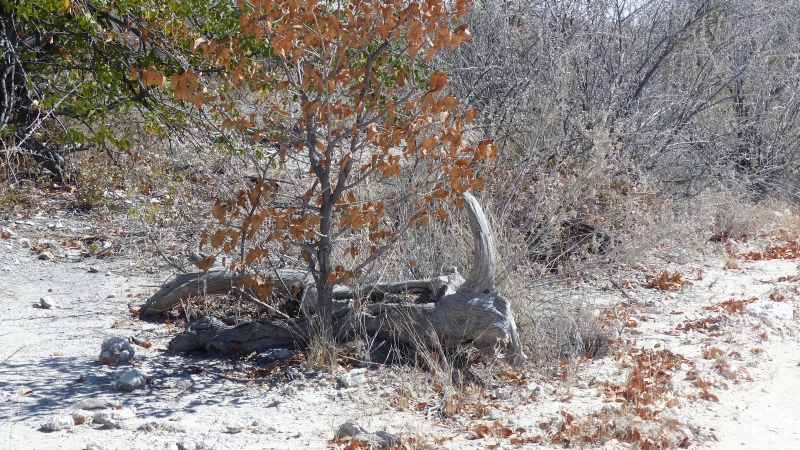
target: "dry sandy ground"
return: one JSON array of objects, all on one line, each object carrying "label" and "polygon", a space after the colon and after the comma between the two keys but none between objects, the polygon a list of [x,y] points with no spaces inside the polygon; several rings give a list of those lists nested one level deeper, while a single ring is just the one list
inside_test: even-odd
[{"label": "dry sandy ground", "polygon": [[[577,422],[593,414],[620,427],[624,421],[643,430],[667,426],[672,440],[690,448],[727,449],[800,449],[800,366],[800,332],[795,318],[760,318],[746,312],[703,309],[728,300],[772,299],[796,309],[798,300],[798,259],[738,261],[738,268],[724,268],[728,259],[720,244],[709,244],[694,257],[666,257],[631,270],[624,292],[581,285],[583,302],[593,305],[600,317],[616,317],[629,326],[619,329],[625,351],[671,352],[684,358],[666,371],[671,382],[646,409],[656,417],[651,421],[620,415],[619,404],[608,393],[631,379],[631,365],[614,356],[579,362],[562,377],[543,379],[532,375],[517,383],[499,381],[483,393],[484,406],[445,418],[432,411],[442,396],[418,381],[419,373],[398,367],[367,371],[367,382],[345,390],[337,385],[336,375],[301,368],[279,383],[250,385],[190,370],[214,363],[207,358],[172,356],[162,352],[174,330],[164,325],[138,321],[129,311],[165,280],[166,275],[148,275],[137,269],[137,263],[120,257],[88,258],[64,247],[64,238],[52,250],[54,261],[39,259],[37,253],[21,244],[21,239],[31,238],[33,246],[57,219],[35,218],[25,223],[0,223],[15,235],[0,240],[0,450],[35,449],[174,449],[178,448],[255,449],[327,448],[338,426],[352,418],[371,431],[385,430],[408,440],[410,448],[501,448],[540,447],[536,436],[557,434],[568,412]],[[114,390],[114,381],[126,368],[98,364],[101,341],[113,336],[153,341],[151,349],[138,348],[134,364],[149,377],[146,388],[129,393]],[[106,401],[134,414],[113,430],[89,423],[54,432],[40,431],[40,425],[51,417],[71,414],[76,403],[89,399]],[[680,272],[692,283],[673,293],[645,287],[644,273]],[[480,424],[495,424],[514,431],[514,437],[480,437]],[[632,448],[629,443],[611,440],[586,445],[590,448]],[[763,241],[736,245],[736,251],[763,250]],[[36,306],[42,296],[51,296],[56,305],[48,310]],[[78,225],[60,230],[62,236],[87,234]],[[675,327],[688,323],[702,324],[687,331]]]}]

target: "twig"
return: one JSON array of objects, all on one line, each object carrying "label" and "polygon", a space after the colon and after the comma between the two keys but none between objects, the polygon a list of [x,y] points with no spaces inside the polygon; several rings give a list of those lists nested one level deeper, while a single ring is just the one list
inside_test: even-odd
[{"label": "twig", "polygon": [[266,308],[275,313],[286,319],[291,319],[291,317],[274,307],[266,303],[262,302],[253,296],[248,292],[241,289],[236,289],[245,296],[247,300],[259,306]]},{"label": "twig", "polygon": [[27,346],[22,346],[17,350],[12,353],[6,359],[1,362],[0,361],[0,366],[1,366],[7,362],[9,360],[15,355],[24,349]]}]

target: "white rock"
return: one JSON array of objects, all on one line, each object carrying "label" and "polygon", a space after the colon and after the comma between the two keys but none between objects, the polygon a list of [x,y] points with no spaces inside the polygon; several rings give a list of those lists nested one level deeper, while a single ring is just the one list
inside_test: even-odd
[{"label": "white rock", "polygon": [[233,421],[224,424],[227,433],[234,434],[239,433],[247,427],[246,423],[237,421]]},{"label": "white rock", "polygon": [[123,408],[118,410],[102,411],[95,413],[93,420],[94,423],[103,425],[106,428],[124,428],[126,421],[135,417],[135,410],[131,408]]},{"label": "white rock", "polygon": [[115,383],[115,389],[130,392],[145,386],[146,382],[146,378],[144,374],[134,368],[123,373]]},{"label": "white rock", "polygon": [[12,270],[10,266],[4,266],[2,269],[2,271],[7,272],[11,272]]},{"label": "white rock", "polygon": [[99,271],[99,269],[97,267],[93,266],[89,266],[88,271],[88,273],[98,273]]},{"label": "white rock", "polygon": [[79,409],[74,411],[73,411],[71,415],[73,419],[75,424],[79,424],[88,425],[92,423],[93,419],[95,413],[85,410]]},{"label": "white rock", "polygon": [[265,428],[270,426],[271,422],[263,418],[255,418],[251,424],[251,426],[256,427],[265,427]]},{"label": "white rock", "polygon": [[750,314],[761,319],[768,327],[773,327],[775,320],[793,320],[793,309],[790,303],[776,302],[764,300],[758,300],[745,306],[745,311]]},{"label": "white rock", "polygon": [[489,408],[489,410],[486,416],[488,419],[493,420],[502,420],[505,418],[504,417],[503,413],[499,410],[495,408]]},{"label": "white rock", "polygon": [[366,379],[365,375],[366,369],[355,369],[341,376],[339,379],[340,384],[345,388],[350,388],[365,383]]},{"label": "white rock", "polygon": [[29,248],[31,244],[29,239],[25,238],[23,238],[18,241],[20,246],[21,246],[24,248]]},{"label": "white rock", "polygon": [[47,421],[41,424],[41,430],[46,431],[57,431],[69,429],[74,426],[74,419],[70,416],[54,416]]},{"label": "white rock", "polygon": [[540,385],[533,383],[527,386],[528,389],[530,393],[530,395],[537,397],[541,397],[544,393],[544,389]]},{"label": "white rock", "polygon": [[201,435],[187,434],[177,443],[179,450],[209,450],[215,447],[216,439],[214,439],[210,436],[206,435]]},{"label": "white rock", "polygon": [[52,298],[48,296],[45,296],[40,298],[40,305],[42,309],[49,309],[55,306],[55,302]]},{"label": "white rock", "polygon": [[107,447],[103,444],[97,441],[92,441],[88,442],[85,448],[85,450],[106,450]]},{"label": "white rock", "polygon": [[113,337],[105,340],[101,347],[100,362],[104,364],[107,363],[115,363],[126,362],[132,359],[135,354],[134,349],[126,339],[121,337]]}]

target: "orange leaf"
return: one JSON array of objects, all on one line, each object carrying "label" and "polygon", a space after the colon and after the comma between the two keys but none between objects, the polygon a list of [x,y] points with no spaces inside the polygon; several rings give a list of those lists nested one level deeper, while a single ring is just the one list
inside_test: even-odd
[{"label": "orange leaf", "polygon": [[471,108],[467,113],[465,117],[465,122],[466,124],[470,124],[476,116],[477,114],[477,109],[473,108]]},{"label": "orange leaf", "polygon": [[427,62],[431,61],[435,56],[436,54],[436,49],[432,47],[427,50],[424,59],[424,61]]},{"label": "orange leaf", "polygon": [[215,259],[215,255],[211,255],[209,256],[203,260],[197,263],[197,266],[202,270],[207,273],[208,271],[214,263]]},{"label": "orange leaf", "polygon": [[409,40],[409,45],[417,45],[420,41],[423,31],[423,25],[418,21],[414,19],[414,22],[409,28],[406,33]]},{"label": "orange leaf", "polygon": [[217,229],[215,233],[212,236],[210,240],[212,247],[217,248],[221,246],[225,240],[226,234],[223,230],[219,229]]},{"label": "orange leaf", "polygon": [[449,81],[451,79],[442,72],[437,70],[431,74],[429,84],[429,93],[436,93],[441,91]]}]

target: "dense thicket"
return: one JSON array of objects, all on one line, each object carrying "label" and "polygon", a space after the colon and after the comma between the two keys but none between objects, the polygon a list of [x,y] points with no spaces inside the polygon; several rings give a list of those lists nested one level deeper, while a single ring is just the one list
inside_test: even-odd
[{"label": "dense thicket", "polygon": [[[551,1],[506,1],[477,0],[466,20],[474,38],[430,61],[429,70],[440,69],[452,79],[446,88],[466,106],[481,111],[466,131],[474,143],[493,138],[500,146],[500,158],[479,170],[488,182],[482,200],[501,227],[516,259],[505,261],[509,272],[522,260],[539,262],[545,272],[557,270],[572,253],[599,255],[612,252],[627,228],[647,219],[648,212],[670,198],[675,203],[710,190],[728,190],[758,199],[776,195],[795,202],[800,194],[799,94],[800,5],[791,1],[760,2],[752,0]],[[193,155],[171,156],[201,171],[216,146],[223,149],[213,171],[274,176],[281,167],[258,167],[262,149],[252,147],[253,130],[226,129],[213,121],[228,117],[191,107],[197,96],[179,102],[160,87],[159,77],[198,72],[211,87],[212,74],[226,75],[226,69],[193,52],[194,45],[212,40],[245,39],[238,2],[216,2],[205,8],[198,2],[115,2],[116,9],[101,8],[98,1],[47,2],[33,1],[3,2],[1,132],[6,155],[16,152],[30,154],[57,173],[74,143],[126,146],[105,123],[109,110],[138,107],[160,130],[188,123],[195,127],[192,136],[205,132],[204,161],[192,161]],[[423,254],[406,270],[410,276],[421,267],[441,267],[451,255]],[[273,54],[255,40],[243,45],[244,53],[269,67]],[[410,230],[418,240],[436,238]],[[248,100],[246,93],[236,91],[237,100]],[[63,125],[58,118],[74,120]]]},{"label": "dense thicket", "polygon": [[798,113],[798,67],[800,6],[795,2],[653,0],[649,1],[585,1],[479,2],[468,21],[476,38],[441,60],[453,73],[453,90],[484,113],[479,117],[484,135],[496,137],[504,146],[506,158],[530,159],[533,168],[574,155],[582,159],[601,158],[614,168],[613,173],[633,176],[640,169],[666,184],[672,192],[692,194],[715,180],[728,187],[747,186],[797,196],[799,186]]}]

